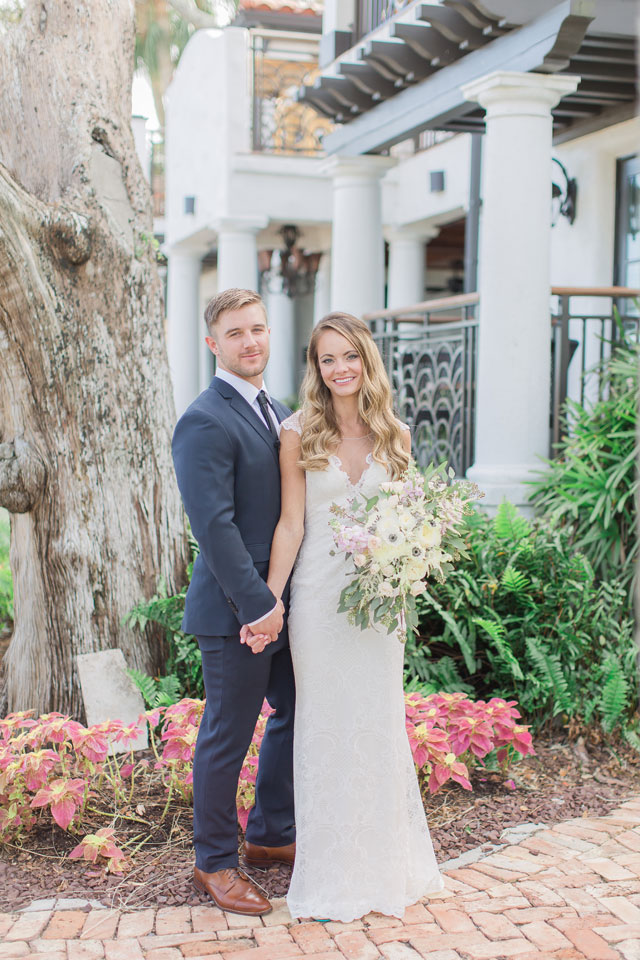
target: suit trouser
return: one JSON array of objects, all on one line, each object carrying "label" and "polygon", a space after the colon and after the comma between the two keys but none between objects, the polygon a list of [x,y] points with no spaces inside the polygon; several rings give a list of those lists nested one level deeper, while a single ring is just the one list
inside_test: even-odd
[{"label": "suit trouser", "polygon": [[194,842],[197,867],[208,873],[238,865],[238,830],[236,800],[239,775],[265,696],[275,711],[269,718],[260,750],[255,806],[250,813],[245,838],[255,844],[274,846],[287,845],[295,840],[293,785],[293,730],[295,699],[294,679],[286,627],[276,642],[268,645],[262,653],[256,655],[236,637],[197,636],[201,651],[206,703],[198,734],[193,764],[194,816]]}]

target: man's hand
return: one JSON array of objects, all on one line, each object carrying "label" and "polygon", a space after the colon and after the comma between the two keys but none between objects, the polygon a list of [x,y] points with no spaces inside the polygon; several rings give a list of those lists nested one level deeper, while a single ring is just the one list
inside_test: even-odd
[{"label": "man's hand", "polygon": [[248,644],[254,653],[262,652],[268,643],[275,642],[282,628],[284,616],[284,606],[281,600],[278,600],[277,606],[269,615],[250,627],[246,625],[242,626],[240,633],[241,642]]}]

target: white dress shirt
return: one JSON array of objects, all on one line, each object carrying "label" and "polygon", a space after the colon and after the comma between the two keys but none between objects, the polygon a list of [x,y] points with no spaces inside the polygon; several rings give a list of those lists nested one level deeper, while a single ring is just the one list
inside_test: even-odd
[{"label": "white dress shirt", "polygon": [[[232,386],[243,398],[255,412],[261,423],[266,426],[257,398],[260,391],[262,389],[266,395],[269,402],[268,412],[279,437],[281,427],[271,403],[271,399],[266,386],[263,381],[262,388],[258,388],[246,380],[218,366],[215,376]],[[274,607],[257,620],[247,625],[252,627],[277,609],[278,603]]]},{"label": "white dress shirt", "polygon": [[269,402],[268,411],[278,436],[280,435],[280,424],[273,408],[271,398],[265,383],[259,388],[246,380],[218,366],[215,376],[229,384],[242,396],[255,412],[262,424],[266,426],[257,398],[261,388],[266,395]]}]

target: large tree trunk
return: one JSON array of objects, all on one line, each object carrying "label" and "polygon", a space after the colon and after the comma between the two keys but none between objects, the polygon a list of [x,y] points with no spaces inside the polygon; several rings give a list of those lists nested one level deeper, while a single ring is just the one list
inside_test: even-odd
[{"label": "large tree trunk", "polygon": [[130,666],[153,672],[162,662],[162,640],[157,634],[141,637],[122,625],[122,617],[163,578],[170,589],[183,583],[186,547],[184,521],[170,458],[170,434],[174,411],[165,344],[161,287],[154,258],[149,190],[136,155],[130,123],[134,33],[134,0],[28,0],[21,23],[3,36],[0,57],[0,503],[12,512],[11,564],[15,589],[15,632],[3,666],[8,709],[60,710],[82,715],[74,655],[119,646]]}]

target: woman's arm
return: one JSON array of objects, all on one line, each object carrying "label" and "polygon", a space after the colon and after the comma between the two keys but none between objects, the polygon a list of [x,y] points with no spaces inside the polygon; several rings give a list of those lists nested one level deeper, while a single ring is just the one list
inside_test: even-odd
[{"label": "woman's arm", "polygon": [[271,548],[267,585],[277,598],[281,597],[297,556],[304,532],[305,490],[306,485],[304,470],[297,465],[300,455],[300,437],[294,430],[282,429],[280,437],[281,507],[280,518],[275,530]]},{"label": "woman's arm", "polygon": [[411,455],[411,433],[410,428],[402,431],[402,439],[403,445],[406,451]]}]

